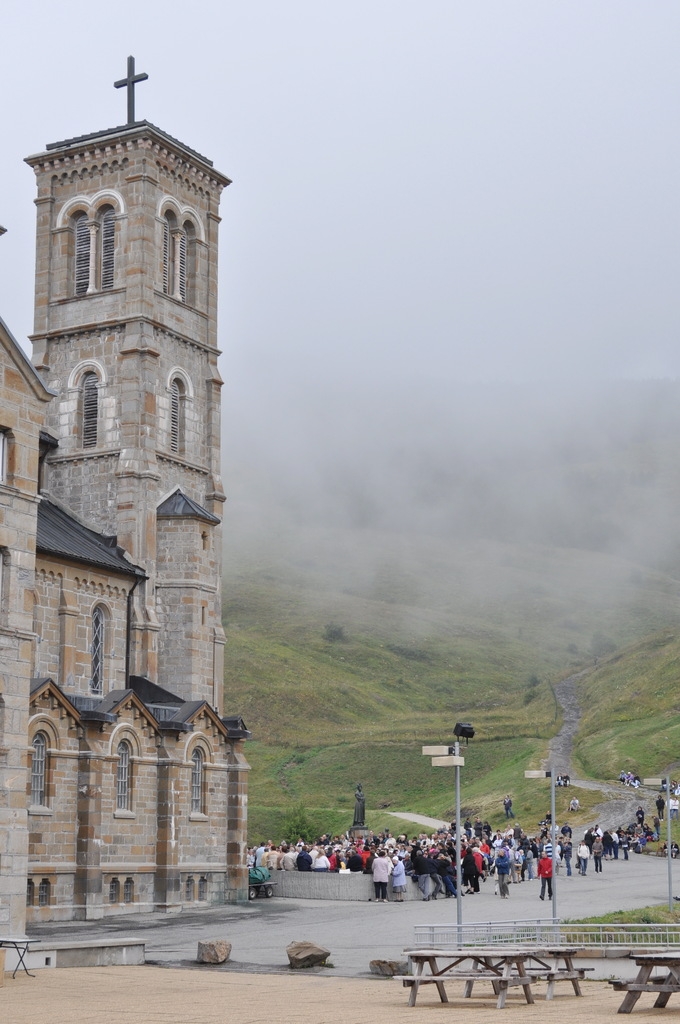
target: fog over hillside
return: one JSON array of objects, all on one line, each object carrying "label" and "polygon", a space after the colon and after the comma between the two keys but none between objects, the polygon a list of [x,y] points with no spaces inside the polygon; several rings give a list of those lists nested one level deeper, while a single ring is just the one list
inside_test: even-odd
[{"label": "fog over hillside", "polygon": [[680,574],[680,385],[670,382],[445,386],[436,382],[385,393],[357,382],[350,391],[293,387],[254,409],[233,394],[226,409],[225,480],[229,500],[226,510],[228,552],[235,562],[312,547],[319,527],[351,533],[358,559],[370,559],[376,532],[403,554],[425,536],[453,547],[480,540],[581,549],[612,554],[651,568]]}]

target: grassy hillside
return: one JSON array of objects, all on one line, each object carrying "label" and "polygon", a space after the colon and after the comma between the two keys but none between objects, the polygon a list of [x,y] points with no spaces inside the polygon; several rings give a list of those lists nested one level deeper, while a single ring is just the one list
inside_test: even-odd
[{"label": "grassy hillside", "polygon": [[676,631],[665,630],[648,637],[627,649],[608,658],[580,683],[581,702],[584,712],[575,754],[585,773],[597,777],[616,777],[621,769],[637,771],[641,776],[657,776],[670,767],[680,765],[680,637]]},{"label": "grassy hillside", "polygon": [[[550,684],[576,670],[594,667],[582,686],[588,712],[583,721],[584,736],[577,751],[587,773],[613,776],[640,745],[639,709],[650,716],[647,743],[657,773],[658,733],[674,702],[672,661],[679,655],[675,641],[663,639],[678,626],[676,581],[607,554],[534,546],[476,544],[452,552],[430,538],[402,547],[398,537],[318,534],[302,551],[286,546],[286,557],[238,557],[227,566],[224,617],[228,638],[225,679],[228,710],[241,712],[255,735],[247,750],[253,769],[250,788],[251,823],[255,832],[277,832],[286,809],[302,802],[334,828],[351,824],[354,786],[361,779],[367,794],[367,807],[376,825],[385,823],[384,808],[450,818],[453,805],[453,773],[433,769],[420,752],[421,743],[449,740],[455,720],[472,720],[478,734],[466,753],[463,800],[467,811],[501,821],[503,793],[512,791],[518,813],[533,824],[548,811],[548,793],[523,778],[524,769],[538,764],[561,721]],[[640,667],[647,663],[644,705],[638,705]],[[672,728],[666,728],[669,752],[676,737]],[[667,665],[657,681],[658,657]],[[661,628],[666,631],[651,642],[648,636]]]}]

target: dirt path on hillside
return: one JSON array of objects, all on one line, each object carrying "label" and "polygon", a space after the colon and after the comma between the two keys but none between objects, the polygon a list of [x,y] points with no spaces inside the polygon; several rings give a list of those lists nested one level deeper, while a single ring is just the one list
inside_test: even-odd
[{"label": "dirt path on hillside", "polygon": [[586,670],[564,679],[554,687],[555,696],[563,712],[563,727],[550,741],[548,756],[544,763],[546,768],[552,765],[557,774],[569,774],[572,787],[600,791],[605,798],[595,809],[597,815],[590,824],[598,823],[602,826],[626,826],[635,820],[635,811],[640,803],[651,817],[652,809],[652,791],[643,787],[638,790],[627,788],[620,784],[614,785],[602,782],[578,779],[573,773],[571,763],[574,739],[578,729],[581,712],[577,690],[577,682],[586,674]]}]

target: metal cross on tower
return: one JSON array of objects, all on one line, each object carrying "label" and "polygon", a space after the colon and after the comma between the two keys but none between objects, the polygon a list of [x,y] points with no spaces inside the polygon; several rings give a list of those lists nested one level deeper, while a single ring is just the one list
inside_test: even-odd
[{"label": "metal cross on tower", "polygon": [[135,113],[134,90],[135,84],[148,79],[148,74],[144,73],[135,74],[135,59],[132,55],[127,58],[127,77],[113,83],[115,88],[127,87],[127,123],[132,125],[135,121]]}]

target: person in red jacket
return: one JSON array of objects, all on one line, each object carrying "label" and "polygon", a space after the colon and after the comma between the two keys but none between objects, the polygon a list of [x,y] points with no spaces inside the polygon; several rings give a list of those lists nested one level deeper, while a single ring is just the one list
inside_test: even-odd
[{"label": "person in red jacket", "polygon": [[547,854],[545,849],[538,860],[537,874],[541,881],[541,889],[539,899],[544,900],[545,896],[546,884],[549,898],[552,898],[552,885],[553,869],[552,856]]}]

